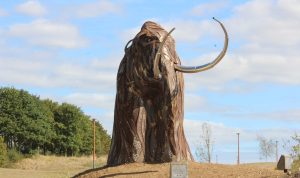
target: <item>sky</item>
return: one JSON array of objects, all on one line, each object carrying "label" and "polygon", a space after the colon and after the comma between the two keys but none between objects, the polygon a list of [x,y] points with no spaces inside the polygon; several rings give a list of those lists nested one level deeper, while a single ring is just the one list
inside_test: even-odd
[{"label": "sky", "polygon": [[[223,60],[211,70],[194,74],[184,74],[185,86],[185,110],[184,127],[186,136],[193,153],[199,144],[202,124],[206,122],[211,126],[214,143],[213,162],[235,164],[237,157],[237,132],[240,132],[240,159],[241,163],[265,161],[260,159],[257,137],[260,136],[279,141],[279,155],[286,152],[282,147],[284,141],[296,133],[300,134],[300,61],[299,57],[300,45],[300,0],[226,0],[213,1],[155,0],[150,1],[136,0],[73,0],[72,2],[64,0],[30,0],[0,1],[0,87],[13,87],[26,90],[44,99],[49,98],[55,101],[71,103],[81,107],[84,112],[101,122],[106,130],[111,134],[113,122],[114,102],[116,91],[116,77],[119,64],[124,54],[124,46],[139,30],[144,22],[149,20],[157,22],[168,31],[172,28],[177,28],[172,34],[176,42],[176,49],[183,65],[201,65],[213,60],[221,50],[224,42],[224,35],[220,27],[211,17],[216,17],[225,25],[229,36],[229,48]],[[268,160],[273,161],[275,156]]]}]

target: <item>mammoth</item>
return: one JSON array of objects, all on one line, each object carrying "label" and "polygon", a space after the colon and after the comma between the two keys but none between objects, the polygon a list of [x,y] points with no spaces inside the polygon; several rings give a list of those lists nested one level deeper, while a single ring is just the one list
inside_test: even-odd
[{"label": "mammoth", "polygon": [[184,112],[183,108],[184,98],[184,84],[183,73],[194,73],[207,70],[215,66],[224,56],[226,52],[228,44],[228,36],[225,28],[220,21],[214,19],[220,24],[225,34],[225,40],[223,49],[214,61],[204,65],[191,67],[182,66],[175,49],[175,41],[170,35],[174,29],[168,32],[155,22],[148,21],[144,23],[139,33],[131,40],[127,44],[125,48],[125,54],[119,66],[117,77],[117,90],[115,102],[114,121],[111,145],[106,165],[111,166],[133,162],[139,162],[156,163],[185,160],[194,160],[184,134],[183,121]]}]

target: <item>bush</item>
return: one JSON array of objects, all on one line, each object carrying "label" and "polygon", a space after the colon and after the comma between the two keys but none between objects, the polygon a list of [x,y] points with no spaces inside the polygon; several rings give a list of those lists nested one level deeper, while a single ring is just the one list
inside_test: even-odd
[{"label": "bush", "polygon": [[14,149],[12,149],[8,151],[7,155],[9,162],[13,163],[18,161],[22,159],[23,157],[23,155],[16,150]]},{"label": "bush", "polygon": [[34,156],[39,155],[40,151],[39,149],[34,149],[36,150],[30,150],[29,152],[29,156]]},{"label": "bush", "polygon": [[4,144],[4,140],[3,137],[0,137],[0,167],[4,166],[7,162],[7,148],[5,142]]},{"label": "bush", "polygon": [[298,159],[297,159],[293,161],[292,168],[292,172],[298,172],[300,167],[300,160]]}]

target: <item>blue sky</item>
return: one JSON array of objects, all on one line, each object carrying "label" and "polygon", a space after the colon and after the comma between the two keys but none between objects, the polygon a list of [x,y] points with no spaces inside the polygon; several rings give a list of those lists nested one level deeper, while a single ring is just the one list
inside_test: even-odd
[{"label": "blue sky", "polygon": [[184,125],[187,138],[193,153],[200,137],[201,123],[208,122],[211,126],[215,145],[214,156],[218,154],[218,163],[236,163],[236,132],[241,132],[241,162],[265,161],[259,159],[257,135],[279,141],[280,154],[285,152],[281,147],[283,140],[300,131],[300,74],[299,70],[300,62],[299,56],[300,44],[300,2],[296,0],[260,0],[240,1],[236,0],[206,1],[185,1],[181,0],[165,1],[149,1],[135,0],[113,1],[104,0],[94,1],[65,1],[61,0],[43,1],[15,1],[1,1],[0,9],[0,86],[11,86],[24,89],[43,98],[50,98],[56,101],[73,103],[81,107],[83,111],[100,121],[111,134],[112,128],[117,69],[122,58],[125,44],[137,33],[144,22],[150,20],[158,22],[168,31],[174,26],[176,30],[172,34],[176,41],[177,51],[184,65],[200,65],[211,61],[222,48],[223,34],[219,26],[211,18],[216,17],[226,25],[230,40],[227,55],[216,67],[206,72],[195,74],[185,74],[185,120]]}]

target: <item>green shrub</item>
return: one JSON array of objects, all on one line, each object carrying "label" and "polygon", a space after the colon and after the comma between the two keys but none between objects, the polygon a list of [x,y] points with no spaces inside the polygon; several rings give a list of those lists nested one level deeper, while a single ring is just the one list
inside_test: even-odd
[{"label": "green shrub", "polygon": [[9,149],[7,155],[9,162],[13,163],[18,161],[22,159],[23,157],[23,155],[16,150],[15,149],[11,149],[10,151]]},{"label": "green shrub", "polygon": [[40,150],[36,149],[34,150],[30,150],[29,152],[29,156],[34,156],[39,155]]},{"label": "green shrub", "polygon": [[292,165],[292,172],[297,172],[299,170],[300,166],[300,160],[298,159],[299,160],[294,160],[293,164]]},{"label": "green shrub", "polygon": [[7,148],[5,142],[4,144],[4,140],[3,137],[0,137],[0,167],[4,166],[7,162]]}]

